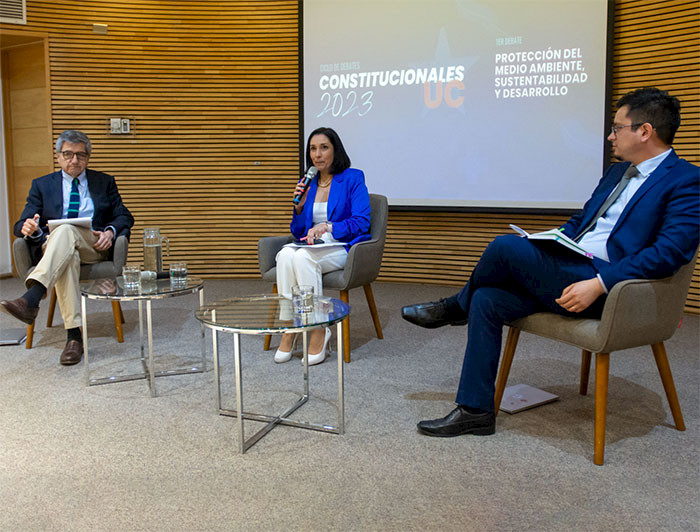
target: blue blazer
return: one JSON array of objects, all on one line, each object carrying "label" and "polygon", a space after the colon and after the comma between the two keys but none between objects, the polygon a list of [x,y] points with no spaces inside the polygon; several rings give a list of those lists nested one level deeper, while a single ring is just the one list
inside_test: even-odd
[{"label": "blue blazer", "polygon": [[[680,158],[672,151],[646,180],[630,200],[621,214],[606,243],[610,263],[594,258],[594,264],[609,291],[615,283],[626,279],[639,278],[651,279],[667,277],[692,260],[700,239],[700,169]],[[620,180],[631,163],[618,163],[607,169],[590,199],[585,204],[582,211],[572,217],[562,228],[566,235],[573,238],[593,217]]]},{"label": "blue blazer", "polygon": [[[38,254],[48,234],[47,220],[52,219],[60,219],[63,214],[63,200],[62,173],[59,171],[34,179],[27,198],[27,202],[19,219],[14,225],[13,232],[18,238],[22,238],[21,229],[24,221],[38,213],[40,217],[39,224],[43,232],[42,238],[34,240],[28,238],[33,259],[37,258],[36,251],[31,248],[38,248]],[[86,169],[86,176],[90,195],[94,205],[94,210],[92,226],[96,230],[103,230],[108,226],[113,226],[116,232],[115,237],[122,235],[130,237],[130,229],[133,225],[134,219],[120,197],[114,177],[104,173]],[[110,254],[114,250],[110,247]]]},{"label": "blue blazer", "polygon": [[[328,200],[328,221],[332,222],[333,228],[332,234],[335,239],[347,243],[346,250],[356,243],[371,239],[369,232],[370,224],[370,209],[369,196],[365,181],[364,173],[360,170],[349,168],[340,174],[334,175],[330,188]],[[313,224],[313,206],[318,187],[318,176],[311,181],[305,202],[300,214],[293,213],[290,229],[292,233],[297,240],[305,236]]]}]

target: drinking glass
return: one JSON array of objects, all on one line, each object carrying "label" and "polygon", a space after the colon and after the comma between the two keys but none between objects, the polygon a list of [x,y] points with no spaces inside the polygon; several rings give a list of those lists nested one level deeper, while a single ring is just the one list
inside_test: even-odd
[{"label": "drinking glass", "polygon": [[136,290],[140,289],[141,285],[141,269],[139,264],[133,263],[128,263],[123,267],[122,276],[123,276],[124,288],[127,290]]},{"label": "drinking glass", "polygon": [[175,262],[171,263],[169,268],[171,285],[181,287],[187,285],[187,266],[186,262]]},{"label": "drinking glass", "polygon": [[311,313],[314,309],[313,301],[314,291],[314,287],[310,285],[296,285],[292,287],[292,299],[294,312],[298,314],[305,313]]}]

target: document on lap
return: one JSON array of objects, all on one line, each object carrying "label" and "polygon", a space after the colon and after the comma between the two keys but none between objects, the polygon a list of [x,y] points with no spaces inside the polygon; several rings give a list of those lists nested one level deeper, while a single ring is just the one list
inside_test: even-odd
[{"label": "document on lap", "polygon": [[532,240],[547,240],[554,241],[573,251],[591,259],[595,256],[591,253],[586,251],[578,244],[573,240],[564,234],[559,229],[555,228],[542,232],[531,234],[519,227],[513,224],[509,224],[512,229],[523,237]]},{"label": "document on lap", "polygon": [[69,224],[74,225],[80,227],[84,227],[91,230],[92,224],[92,219],[89,217],[81,217],[79,218],[56,219],[48,220],[49,231],[52,231],[59,226],[65,224]]},{"label": "document on lap", "polygon": [[347,244],[343,242],[326,242],[311,244],[307,244],[306,241],[296,241],[287,244],[283,247],[310,247],[317,248],[339,246],[343,246]]}]

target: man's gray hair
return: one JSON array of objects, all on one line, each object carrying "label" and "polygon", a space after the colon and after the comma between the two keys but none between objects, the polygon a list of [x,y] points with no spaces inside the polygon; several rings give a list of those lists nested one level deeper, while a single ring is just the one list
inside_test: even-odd
[{"label": "man's gray hair", "polygon": [[60,153],[62,146],[64,142],[77,143],[84,143],[85,145],[88,156],[91,154],[91,143],[87,135],[80,131],[76,130],[66,130],[61,133],[56,142],[56,153]]}]

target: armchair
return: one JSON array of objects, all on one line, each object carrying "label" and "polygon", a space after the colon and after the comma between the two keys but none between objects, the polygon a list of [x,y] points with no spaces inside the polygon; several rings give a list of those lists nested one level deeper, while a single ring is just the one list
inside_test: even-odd
[{"label": "armchair", "polygon": [[[377,336],[381,340],[383,335],[370,283],[376,280],[380,270],[386,236],[388,213],[388,202],[385,196],[370,193],[370,229],[371,239],[354,245],[350,248],[344,269],[326,273],[323,277],[323,287],[338,290],[342,301],[349,302],[349,289],[363,287]],[[273,282],[273,293],[277,293],[275,257],[283,245],[292,241],[292,236],[261,237],[258,244],[258,259],[263,280]],[[345,362],[350,363],[349,316],[345,321],[343,329],[343,349]],[[266,335],[264,349],[270,349],[270,336]]]},{"label": "armchair", "polygon": [[606,300],[601,318],[597,320],[563,316],[546,312],[533,314],[510,324],[495,387],[495,405],[500,405],[520,333],[524,331],[540,336],[560,341],[583,349],[579,392],[582,396],[587,394],[591,357],[596,352],[595,384],[594,463],[602,466],[604,462],[605,430],[610,352],[647,345],[651,347],[677,430],[684,431],[685,427],[671,371],[663,342],[673,335],[681,319],[697,255],[697,249],[695,258],[672,276],[664,279],[652,280],[635,279],[621,282],[613,286]]},{"label": "armchair", "polygon": [[[93,264],[81,264],[80,273],[81,280],[115,277],[121,274],[122,269],[126,261],[128,250],[128,238],[122,234],[115,241],[111,260],[107,260]],[[34,268],[31,258],[28,244],[24,239],[18,238],[13,241],[13,252],[16,269],[20,278],[25,279]],[[114,319],[118,342],[124,342],[122,325],[124,320],[119,301],[113,301],[112,305]],[[52,287],[47,318],[47,328],[52,326],[56,303],[56,292]],[[26,348],[31,350],[33,343],[34,323],[27,326]]]}]

